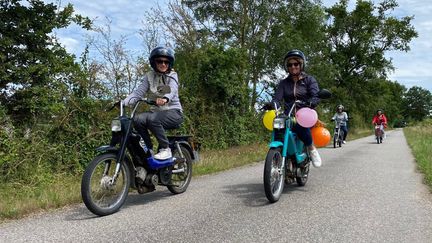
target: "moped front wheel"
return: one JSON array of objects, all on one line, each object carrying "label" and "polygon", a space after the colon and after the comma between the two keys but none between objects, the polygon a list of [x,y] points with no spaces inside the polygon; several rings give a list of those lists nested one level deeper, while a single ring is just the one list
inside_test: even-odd
[{"label": "moped front wheel", "polygon": [[285,169],[285,165],[283,164],[283,160],[280,148],[272,148],[268,151],[265,162],[263,180],[264,178],[264,187],[266,196],[268,200],[272,203],[277,202],[281,195],[284,188],[284,180],[286,171]]},{"label": "moped front wheel", "polygon": [[[302,166],[300,166],[297,168],[296,181],[298,186],[303,186],[307,183],[309,175],[311,161],[309,156],[307,156],[305,160],[302,164]],[[307,155],[307,150],[305,145],[303,148],[303,153],[306,153]]]},{"label": "moped front wheel", "polygon": [[130,173],[129,169],[126,165],[122,164],[116,180],[114,176],[116,168],[117,153],[105,153],[95,157],[87,167],[83,175],[81,185],[81,193],[83,201],[87,208],[93,213],[100,216],[103,216],[115,213],[119,210],[125,201],[127,196],[130,184]]},{"label": "moped front wheel", "polygon": [[[185,192],[191,180],[192,174],[192,161],[191,156],[188,150],[184,146],[180,146],[181,153],[178,149],[173,150],[173,156],[179,161],[173,166],[170,185],[167,186],[169,191],[174,194],[179,194]],[[181,158],[181,154],[184,156],[184,158]]]}]

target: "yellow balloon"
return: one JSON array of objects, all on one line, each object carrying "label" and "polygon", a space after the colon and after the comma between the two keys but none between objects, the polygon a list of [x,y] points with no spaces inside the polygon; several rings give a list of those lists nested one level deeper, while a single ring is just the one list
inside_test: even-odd
[{"label": "yellow balloon", "polygon": [[270,131],[274,130],[273,129],[273,121],[276,116],[276,111],[274,110],[267,110],[264,114],[263,119],[263,123],[266,129],[268,129]]}]

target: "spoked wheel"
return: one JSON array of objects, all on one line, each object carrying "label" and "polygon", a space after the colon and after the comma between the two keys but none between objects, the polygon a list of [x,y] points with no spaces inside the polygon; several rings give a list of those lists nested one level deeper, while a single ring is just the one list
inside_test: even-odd
[{"label": "spoked wheel", "polygon": [[116,153],[106,153],[98,156],[88,165],[83,175],[81,186],[81,192],[82,198],[87,208],[93,213],[100,216],[108,215],[117,212],[123,204],[127,196],[130,184],[130,171],[126,165],[122,164],[117,179],[113,182],[113,178],[116,168],[116,160],[117,156]]},{"label": "spoked wheel", "polygon": [[333,147],[336,148],[338,144],[339,136],[339,131],[336,129],[338,128],[336,128],[333,139]]},{"label": "spoked wheel", "polygon": [[181,158],[180,152],[177,148],[173,151],[173,155],[178,162],[173,166],[171,178],[171,183],[167,187],[171,193],[177,194],[185,192],[191,180],[192,174],[192,161],[191,156],[188,150],[180,145],[181,152],[185,158]]},{"label": "spoked wheel", "polygon": [[268,200],[272,203],[278,201],[281,195],[284,188],[284,180],[286,171],[282,161],[282,156],[280,148],[271,148],[268,152],[265,162],[263,180],[264,178],[264,187],[266,196]]},{"label": "spoked wheel", "polygon": [[376,139],[377,144],[380,144],[382,138],[381,135],[381,131],[377,129],[375,129],[375,133]]},{"label": "spoked wheel", "polygon": [[[311,163],[310,158],[308,155],[303,163],[303,165],[298,168],[297,169],[296,181],[299,187],[300,186],[304,186],[306,183],[308,179],[309,175],[310,163]],[[306,147],[304,147],[303,150],[303,152],[307,154]]]}]

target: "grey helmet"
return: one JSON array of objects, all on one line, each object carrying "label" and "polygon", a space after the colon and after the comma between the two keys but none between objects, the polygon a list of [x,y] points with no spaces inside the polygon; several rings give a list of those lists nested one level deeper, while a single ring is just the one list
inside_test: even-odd
[{"label": "grey helmet", "polygon": [[301,70],[304,71],[306,64],[306,58],[303,52],[299,50],[294,49],[294,50],[289,51],[285,56],[284,61],[284,68],[288,73],[288,66],[287,68],[288,61],[289,59],[294,58],[298,58],[302,60],[301,66]]},{"label": "grey helmet", "polygon": [[175,59],[174,52],[171,48],[161,47],[157,47],[151,51],[149,58],[150,64],[153,69],[153,70],[157,71],[155,59],[158,57],[164,57],[168,58],[169,62],[168,72],[172,70],[174,63]]}]

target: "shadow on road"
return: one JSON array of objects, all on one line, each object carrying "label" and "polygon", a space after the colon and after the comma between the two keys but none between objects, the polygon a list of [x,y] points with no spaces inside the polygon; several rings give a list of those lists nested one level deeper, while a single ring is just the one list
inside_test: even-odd
[{"label": "shadow on road", "polygon": [[268,205],[269,203],[266,197],[265,196],[264,191],[263,184],[233,184],[235,185],[230,185],[225,187],[223,192],[237,197],[241,199],[246,206],[253,207],[260,207]]},{"label": "shadow on road", "polygon": [[[251,207],[261,207],[271,205],[271,204],[268,200],[265,195],[264,188],[264,184],[233,184],[235,185],[226,186],[224,189],[224,193],[230,194],[239,198],[243,201],[244,205]],[[281,197],[287,196],[287,195],[294,191],[304,191],[303,187],[300,187],[295,184],[285,185],[284,190]]]},{"label": "shadow on road", "polygon": [[[124,205],[119,210],[123,210],[129,207],[139,205],[150,203],[157,201],[164,200],[164,199],[174,195],[168,191],[155,191],[150,193],[142,194],[138,194],[133,192],[129,194]],[[71,210],[69,214],[65,216],[65,220],[67,221],[90,220],[90,219],[101,218],[101,217],[96,215],[91,212],[85,207],[84,203],[81,203],[82,206],[75,209],[76,210]],[[109,217],[109,215],[103,217]]]}]

